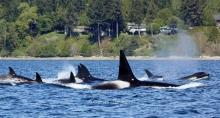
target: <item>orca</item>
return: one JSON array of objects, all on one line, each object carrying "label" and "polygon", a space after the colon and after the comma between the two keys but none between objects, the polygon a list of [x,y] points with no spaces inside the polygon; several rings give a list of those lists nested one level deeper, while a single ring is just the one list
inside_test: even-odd
[{"label": "orca", "polygon": [[157,75],[155,75],[149,71],[150,70],[145,69],[145,73],[146,73],[149,79],[153,79],[160,80],[158,79],[163,80],[163,76]]},{"label": "orca", "polygon": [[43,83],[43,82],[39,74],[36,72],[36,79],[34,80],[27,77],[21,75],[17,75],[13,69],[11,68],[13,67],[9,67],[8,79],[15,81],[17,83],[33,83],[34,82],[39,83]]},{"label": "orca", "polygon": [[87,82],[100,81],[104,81],[104,79],[102,79],[92,76],[89,71],[87,67],[84,65],[80,63],[78,66],[78,72],[76,76],[76,78],[78,78],[82,80],[84,81],[82,82],[86,82],[89,83]]},{"label": "orca", "polygon": [[109,89],[120,89],[134,87],[144,86],[161,87],[177,87],[181,85],[179,85],[168,83],[159,82],[151,81],[141,81],[136,78],[133,73],[127,60],[123,50],[120,50],[119,68],[118,79],[119,80],[105,82],[92,86],[92,89],[100,89],[104,90]]},{"label": "orca", "polygon": [[70,77],[65,79],[62,79],[56,80],[60,83],[65,84],[72,83],[76,83],[75,77],[73,73],[71,71],[70,73]]},{"label": "orca", "polygon": [[182,77],[178,79],[187,80],[193,80],[194,81],[204,79],[208,79],[209,78],[209,74],[205,72],[196,72],[196,73],[183,77]]}]

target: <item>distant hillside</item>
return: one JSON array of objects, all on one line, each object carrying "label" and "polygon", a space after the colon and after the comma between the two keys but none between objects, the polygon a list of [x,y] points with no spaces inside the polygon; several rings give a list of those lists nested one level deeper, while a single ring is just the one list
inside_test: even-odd
[{"label": "distant hillside", "polygon": [[[0,3],[0,56],[32,56],[36,57],[67,56],[74,56],[78,55],[87,56],[99,55],[108,56],[112,56],[117,55],[119,49],[126,49],[129,55],[167,56],[173,53],[167,54],[172,51],[170,50],[179,49],[167,44],[170,43],[176,45],[176,41],[169,41],[180,33],[168,36],[160,34],[160,28],[166,26],[186,30],[199,47],[196,56],[203,55],[211,55],[209,56],[219,55],[219,30],[216,26],[216,23],[219,23],[220,19],[218,19],[220,8],[220,0],[2,0]],[[133,29],[129,29],[128,24],[134,24]],[[163,40],[154,40],[159,35]],[[190,40],[181,40],[183,45],[184,43]],[[163,42],[167,43],[166,46],[161,43]],[[185,53],[182,49],[178,51]],[[194,45],[193,41],[190,45]],[[183,46],[176,46],[179,47],[185,47]],[[177,50],[176,54],[179,54]]]}]

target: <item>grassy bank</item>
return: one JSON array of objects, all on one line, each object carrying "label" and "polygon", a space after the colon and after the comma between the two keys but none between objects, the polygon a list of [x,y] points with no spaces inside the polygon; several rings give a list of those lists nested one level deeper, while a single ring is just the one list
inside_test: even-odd
[{"label": "grassy bank", "polygon": [[[12,57],[24,56],[37,57],[63,57],[82,56],[86,57],[95,56],[100,56],[100,49],[98,45],[98,42],[91,42],[90,39],[89,35],[82,35],[75,37],[65,39],[65,35],[60,33],[54,32],[53,32],[39,36],[34,39],[27,40],[23,45],[25,46],[21,46],[13,51],[9,56]],[[131,56],[131,55],[148,56],[152,54],[152,49],[149,47],[150,43],[150,38],[147,36],[134,36],[125,34],[121,34],[118,39],[103,38],[101,41],[101,48],[103,56],[117,56],[120,49],[125,49],[127,54]],[[4,56],[4,52],[2,52],[0,56]]]},{"label": "grassy bank", "polygon": [[[104,57],[118,56],[119,49],[123,49],[126,51],[126,55],[131,56],[157,56],[158,52],[164,52],[163,55],[171,50],[178,50],[179,46],[176,46],[175,40],[177,39],[178,35],[159,35],[152,37],[147,35],[143,36],[133,35],[129,35],[124,33],[120,34],[119,38],[109,39],[111,38],[102,38],[101,45],[99,49],[98,42],[92,42],[89,35],[80,35],[76,37],[72,37],[65,40],[65,35],[62,33],[52,32],[50,33],[38,36],[33,39],[30,38],[24,42],[21,43],[13,52],[9,53],[3,50],[0,51],[1,57],[22,57],[20,56],[27,57],[66,57],[81,56],[86,57],[97,56],[106,56]],[[193,29],[186,31],[192,38],[196,42],[200,56],[220,56],[220,35],[219,30],[215,27],[209,27],[194,27]],[[100,54],[100,48],[101,50],[103,55]]]}]

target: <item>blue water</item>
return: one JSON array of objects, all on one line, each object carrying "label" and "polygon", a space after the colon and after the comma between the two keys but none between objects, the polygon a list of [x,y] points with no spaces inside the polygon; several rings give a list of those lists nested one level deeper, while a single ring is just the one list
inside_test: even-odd
[{"label": "blue water", "polygon": [[[220,117],[220,68],[220,61],[182,60],[183,61],[167,60],[150,60],[140,61],[136,60],[129,62],[135,75],[139,78],[143,77],[145,73],[144,73],[143,69],[147,68],[153,72],[153,73],[165,76],[165,81],[176,83],[189,83],[189,81],[180,81],[176,78],[199,71],[204,71],[211,74],[211,78],[208,80],[203,80],[198,82],[204,84],[204,86],[188,88],[187,89],[163,88],[156,88],[142,87],[119,90],[92,90],[78,89],[64,88],[41,84],[28,84],[12,86],[0,85],[0,117],[40,117],[45,118],[58,117],[65,117],[63,118],[74,117],[134,117],[165,118],[173,117],[184,118],[190,117],[191,118],[209,118]],[[86,65],[94,76],[106,79],[107,80],[113,80],[117,78],[118,70],[118,61],[66,61],[68,60],[53,61],[49,60],[45,61],[23,61],[19,60],[15,61],[9,60],[0,60],[0,74],[6,74],[10,65],[19,74],[34,78],[35,72],[39,72],[44,79],[57,78],[58,73],[62,71],[65,67],[70,66],[76,67],[80,62]]]}]

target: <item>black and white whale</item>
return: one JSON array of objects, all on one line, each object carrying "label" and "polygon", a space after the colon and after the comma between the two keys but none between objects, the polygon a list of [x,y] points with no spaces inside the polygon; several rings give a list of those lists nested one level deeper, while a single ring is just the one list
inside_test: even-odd
[{"label": "black and white whale", "polygon": [[43,83],[43,82],[39,74],[36,72],[36,76],[35,80],[29,78],[21,75],[16,74],[14,70],[10,67],[9,68],[9,72],[6,79],[4,80],[11,80],[16,83],[21,83],[19,84],[24,83],[33,83],[34,82],[39,83]]},{"label": "black and white whale", "polygon": [[163,80],[163,76],[158,75],[154,75],[153,73],[146,69],[144,70],[147,75],[149,79],[158,80]]},{"label": "black and white whale", "polygon": [[82,80],[83,82],[88,83],[86,82],[100,81],[104,81],[104,79],[102,79],[92,76],[87,67],[84,65],[80,63],[80,65],[78,65],[78,72],[76,76],[76,78],[78,78]]},{"label": "black and white whale", "polygon": [[63,84],[76,83],[80,84],[78,83],[90,83],[96,81],[104,81],[104,79],[102,79],[92,76],[89,71],[87,67],[84,65],[80,63],[78,66],[78,72],[75,77],[74,75],[71,71],[70,74],[70,76],[66,78],[60,78],[59,80],[55,80],[55,82],[61,83]]},{"label": "black and white whale", "polygon": [[75,77],[73,73],[71,71],[70,73],[70,77],[69,78],[61,79],[57,80],[57,82],[64,84],[72,83],[76,83]]},{"label": "black and white whale", "polygon": [[91,86],[89,85],[83,84],[78,81],[80,80],[77,80],[77,79],[71,71],[70,74],[69,78],[60,79],[52,82],[53,83],[47,83],[47,84],[59,87],[66,88],[83,89],[91,89]]},{"label": "black and white whale", "polygon": [[190,80],[194,81],[204,79],[208,79],[209,78],[209,74],[205,72],[196,72],[196,73],[183,77],[182,77],[178,79],[186,80]]},{"label": "black and white whale", "polygon": [[177,87],[181,85],[179,85],[168,83],[159,82],[151,81],[141,81],[136,78],[133,73],[127,60],[123,50],[120,51],[119,69],[118,80],[113,81],[109,81],[105,82],[92,86],[92,89],[104,89],[102,90],[109,89],[120,89],[132,87],[146,86],[159,87]]}]

